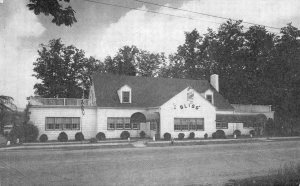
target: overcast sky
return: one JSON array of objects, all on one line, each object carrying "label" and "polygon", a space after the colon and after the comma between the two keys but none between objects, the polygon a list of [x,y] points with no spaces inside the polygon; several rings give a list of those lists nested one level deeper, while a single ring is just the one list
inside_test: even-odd
[{"label": "overcast sky", "polygon": [[[139,48],[155,52],[164,52],[168,54],[175,52],[178,46],[184,42],[184,32],[193,30],[195,28],[202,33],[205,33],[208,27],[215,29],[220,25],[214,22],[220,23],[224,22],[224,20],[202,16],[195,14],[141,3],[131,0],[95,0],[95,1],[111,3],[146,10],[156,11],[161,13],[170,14],[192,18],[197,20],[180,18],[140,11],[108,6],[80,0],[71,0],[71,4],[76,12],[77,23],[70,27],[61,26],[59,27],[51,23],[51,18],[42,15],[36,16],[25,7],[27,0],[4,0],[3,4],[0,3],[0,95],[8,95],[14,97],[16,105],[24,109],[26,102],[26,97],[34,94],[33,86],[37,80],[32,75],[33,63],[37,57],[37,51],[41,43],[47,44],[50,39],[58,38],[62,38],[62,42],[68,45],[72,44],[81,49],[85,50],[88,55],[94,56],[99,59],[103,59],[106,55],[114,55],[119,48],[125,45],[135,45]],[[245,21],[277,27],[283,27],[288,23],[292,22],[295,27],[300,27],[300,0],[145,0],[174,7],[236,19],[241,19]]]}]

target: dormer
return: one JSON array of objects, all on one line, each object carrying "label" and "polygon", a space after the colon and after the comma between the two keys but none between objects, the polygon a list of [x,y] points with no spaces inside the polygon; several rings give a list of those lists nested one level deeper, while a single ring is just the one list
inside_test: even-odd
[{"label": "dormer", "polygon": [[132,99],[131,98],[132,94],[131,91],[131,87],[127,86],[129,85],[125,85],[123,86],[118,90],[118,94],[120,102],[121,103],[131,103]]},{"label": "dormer", "polygon": [[214,104],[214,98],[213,100],[214,95],[213,97],[213,91],[211,89],[207,89],[209,90],[205,91],[204,95],[206,100],[210,102],[212,104]]}]

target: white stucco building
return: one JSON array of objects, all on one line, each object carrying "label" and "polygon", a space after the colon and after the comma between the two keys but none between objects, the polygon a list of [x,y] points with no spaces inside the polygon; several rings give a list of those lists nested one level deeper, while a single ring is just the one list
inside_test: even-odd
[{"label": "white stucco building", "polygon": [[[219,129],[224,131],[228,135],[232,135],[234,130],[240,130],[242,134],[247,134],[254,129],[252,125],[242,121],[242,115],[251,115],[264,114],[259,109],[254,113],[255,105],[249,112],[244,112],[239,109],[235,109],[236,105],[232,105],[218,92],[219,84],[218,75],[212,75],[210,83],[205,80],[172,79],[164,78],[155,78],[127,76],[107,74],[95,74],[93,77],[93,84],[90,90],[89,99],[85,100],[75,99],[53,98],[41,98],[35,97],[30,99],[30,119],[39,129],[40,135],[46,134],[49,140],[56,140],[60,132],[65,131],[70,139],[74,139],[77,132],[82,132],[86,139],[95,137],[98,132],[103,132],[107,138],[119,138],[122,131],[129,131],[132,137],[139,137],[139,132],[144,131],[147,137],[151,137],[162,138],[165,132],[170,133],[173,137],[177,138],[179,133],[184,133],[187,138],[191,132],[195,132],[195,137],[199,138],[203,138],[206,133],[210,138],[212,133]],[[266,115],[273,117],[273,113],[270,109]],[[258,108],[269,108],[269,106],[262,106]],[[238,120],[236,119],[235,115],[239,115]]]}]

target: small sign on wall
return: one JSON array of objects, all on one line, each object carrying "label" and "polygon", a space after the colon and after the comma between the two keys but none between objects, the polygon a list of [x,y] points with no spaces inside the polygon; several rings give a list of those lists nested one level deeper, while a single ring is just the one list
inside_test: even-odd
[{"label": "small sign on wall", "polygon": [[181,110],[191,108],[192,109],[199,110],[200,106],[201,105],[196,105],[192,103],[181,104],[177,105],[178,104],[173,103],[173,106],[174,110],[179,109]]}]

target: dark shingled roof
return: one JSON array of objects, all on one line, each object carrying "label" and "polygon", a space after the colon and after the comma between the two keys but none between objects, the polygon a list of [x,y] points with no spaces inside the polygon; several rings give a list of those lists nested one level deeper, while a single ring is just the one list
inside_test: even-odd
[{"label": "dark shingled roof", "polygon": [[[189,86],[199,93],[203,93],[210,88],[214,93],[214,104],[217,109],[224,110],[233,110],[233,108],[223,96],[218,93],[210,84],[208,81],[204,80],[177,79],[175,78],[159,78],[145,77],[129,76],[109,74],[97,73],[92,76],[93,80],[95,91],[97,106],[102,107],[140,107],[138,108],[157,107],[162,105],[180,92]],[[132,99],[132,103],[120,103],[117,92],[123,85],[127,85],[131,87]]]}]

